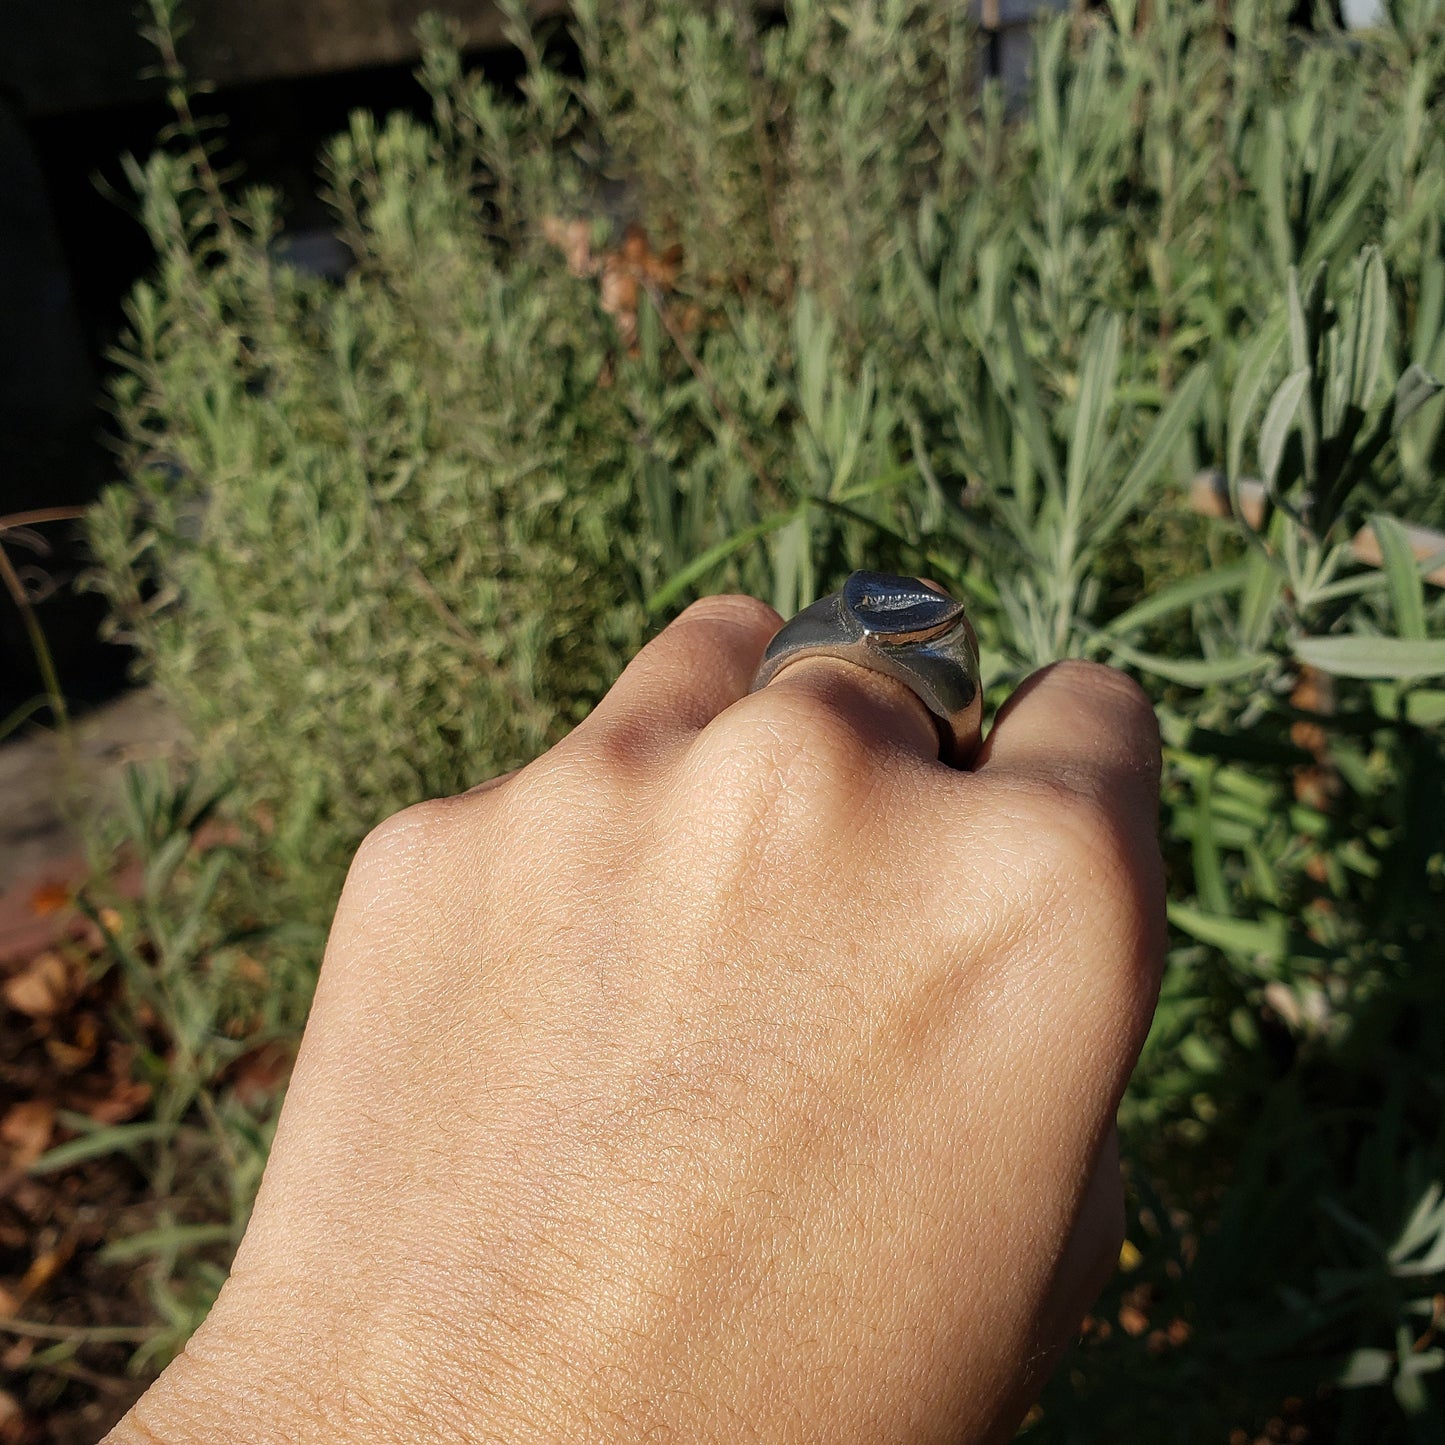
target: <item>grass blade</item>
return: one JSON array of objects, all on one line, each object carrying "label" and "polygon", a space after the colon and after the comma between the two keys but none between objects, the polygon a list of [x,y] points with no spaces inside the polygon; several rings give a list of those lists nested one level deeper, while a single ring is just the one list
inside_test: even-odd
[{"label": "grass blade", "polygon": [[123,1152],[164,1137],[170,1132],[170,1126],[157,1121],[146,1121],[105,1128],[59,1145],[42,1154],[29,1168],[30,1174],[44,1174],[58,1171],[79,1163],[114,1152]]},{"label": "grass blade", "polygon": [[1231,566],[1204,572],[1171,585],[1154,593],[1109,622],[1099,635],[1105,641],[1133,632],[1173,612],[1198,602],[1242,587],[1248,574],[1248,563],[1239,563]]},{"label": "grass blade", "polygon": [[122,1262],[157,1253],[178,1252],[207,1245],[230,1242],[234,1236],[232,1226],[220,1224],[174,1225],[141,1232],[115,1241],[102,1249],[99,1258],[106,1263]]},{"label": "grass blade", "polygon": [[1012,299],[1005,294],[1004,313],[1018,396],[1023,406],[1022,428],[1024,440],[1039,470],[1042,474],[1055,504],[1062,507],[1063,484],[1053,447],[1051,436],[1034,382],[1032,366],[1024,345]]},{"label": "grass blade", "polygon": [[1234,479],[1240,475],[1247,429],[1256,409],[1266,380],[1285,336],[1283,318],[1277,317],[1246,346],[1236,375],[1229,402],[1227,429],[1228,434],[1226,465],[1228,478]]},{"label": "grass blade", "polygon": [[1266,654],[1244,655],[1210,659],[1169,659],[1142,652],[1116,639],[1110,639],[1110,650],[1129,665],[1184,686],[1201,689],[1228,682],[1241,680],[1265,669],[1274,659]]},{"label": "grass blade", "polygon": [[735,552],[793,521],[800,514],[795,510],[779,514],[751,526],[709,549],[675,573],[647,599],[645,606],[648,613],[656,613],[669,606],[685,590]]}]

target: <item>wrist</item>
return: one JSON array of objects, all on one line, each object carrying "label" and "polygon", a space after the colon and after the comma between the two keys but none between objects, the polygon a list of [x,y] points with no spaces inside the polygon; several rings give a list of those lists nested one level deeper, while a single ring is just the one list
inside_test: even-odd
[{"label": "wrist", "polygon": [[[429,1357],[383,1308],[364,1321],[342,1306],[301,1323],[282,1298],[270,1304],[249,1297],[244,1308],[224,1291],[209,1319],[101,1445],[378,1445],[440,1445],[486,1438],[521,1440],[558,1438],[544,1423],[550,1412],[510,1371],[487,1367],[480,1353],[467,1361]],[[505,1399],[496,1398],[503,1379]]]},{"label": "wrist", "polygon": [[[283,1373],[266,1361],[246,1340],[207,1323],[107,1437],[102,1445],[241,1445],[269,1445],[318,1439],[322,1422],[312,1417],[314,1395],[300,1384],[298,1359]],[[331,1431],[330,1438],[343,1445],[353,1437]]]}]

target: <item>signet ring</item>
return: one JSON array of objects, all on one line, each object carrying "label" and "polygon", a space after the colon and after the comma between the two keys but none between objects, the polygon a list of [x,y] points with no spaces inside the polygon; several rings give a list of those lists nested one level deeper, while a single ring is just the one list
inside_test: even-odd
[{"label": "signet ring", "polygon": [[769,643],[749,691],[762,689],[790,664],[807,657],[833,657],[891,676],[909,688],[932,714],[939,728],[941,760],[955,767],[968,767],[980,743],[982,701],[977,641],[961,603],[921,579],[857,570],[834,592],[818,600],[787,621]]}]

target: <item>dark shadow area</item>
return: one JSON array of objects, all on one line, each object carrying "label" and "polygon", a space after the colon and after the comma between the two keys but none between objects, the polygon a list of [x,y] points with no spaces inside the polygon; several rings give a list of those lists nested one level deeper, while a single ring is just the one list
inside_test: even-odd
[{"label": "dark shadow area", "polygon": [[[133,212],[123,157],[143,158],[156,147],[172,117],[161,100],[28,119],[0,96],[0,358],[0,515],[87,504],[116,473],[107,445],[103,388],[108,352],[123,330],[125,296],[151,265],[152,249]],[[408,63],[256,84],[197,99],[198,114],[226,122],[217,134],[220,160],[244,184],[265,185],[281,193],[287,233],[325,246],[329,217],[317,194],[317,157],[327,138],[344,129],[351,111],[428,113],[429,100]],[[88,564],[77,524],[66,521],[9,534],[8,549],[46,636],[66,699],[80,709],[112,697],[125,686],[130,658],[124,650],[97,638],[104,606],[74,585]],[[44,690],[22,616],[9,595],[0,595],[0,720]],[[521,66],[512,52],[469,56],[503,87],[514,86]]]}]

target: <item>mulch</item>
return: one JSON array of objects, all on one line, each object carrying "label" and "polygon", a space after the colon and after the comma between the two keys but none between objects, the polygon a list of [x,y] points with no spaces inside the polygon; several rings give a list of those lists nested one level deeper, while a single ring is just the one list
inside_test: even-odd
[{"label": "mulch", "polygon": [[103,1246],[143,1228],[152,1208],[147,1180],[125,1156],[110,1153],[52,1171],[42,1165],[45,1151],[81,1134],[86,1126],[128,1123],[146,1111],[151,1089],[133,1076],[134,1048],[116,1032],[118,977],[105,967],[101,930],[74,904],[74,889],[85,877],[84,861],[72,858],[19,882],[0,899],[0,1445],[94,1445],[125,1412],[147,1383],[129,1370],[132,1355],[155,1318],[136,1264],[105,1261]]}]

